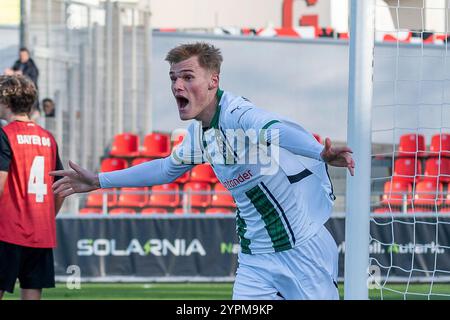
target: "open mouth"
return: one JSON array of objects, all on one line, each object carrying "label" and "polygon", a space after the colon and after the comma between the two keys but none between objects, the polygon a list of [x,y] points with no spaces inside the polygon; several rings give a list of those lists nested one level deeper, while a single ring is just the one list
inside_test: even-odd
[{"label": "open mouth", "polygon": [[189,104],[189,100],[186,98],[182,96],[177,96],[176,99],[179,110],[184,110],[187,106]]}]

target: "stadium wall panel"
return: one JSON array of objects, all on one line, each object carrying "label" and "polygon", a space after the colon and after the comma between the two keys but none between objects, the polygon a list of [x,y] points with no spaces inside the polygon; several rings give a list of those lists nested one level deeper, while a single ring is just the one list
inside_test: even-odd
[{"label": "stadium wall panel", "polygon": [[[65,217],[57,219],[58,247],[55,251],[55,271],[59,281],[66,281],[71,274],[66,272],[70,266],[78,266],[82,281],[140,282],[159,281],[230,281],[234,279],[237,263],[238,241],[235,231],[234,216],[185,218],[181,217],[117,217],[109,218],[99,217],[87,218]],[[421,281],[436,270],[435,277],[436,281],[449,281],[448,273],[438,273],[450,264],[450,250],[437,244],[442,243],[449,243],[450,231],[442,221],[450,222],[450,218],[439,217],[440,227],[436,240],[436,217],[420,218],[398,216],[398,223],[385,223],[393,219],[389,217],[377,218],[377,223],[371,223],[371,234],[377,235],[370,245],[371,257],[377,259],[380,265],[387,267],[380,270],[382,277],[397,281]],[[331,218],[327,225],[337,243],[339,251],[339,280],[343,280],[345,247],[344,236],[345,221],[342,217]],[[414,228],[421,228],[412,243]],[[423,222],[415,225],[411,224],[414,219]],[[410,269],[414,269],[413,277],[409,279]],[[390,261],[394,261],[393,266],[389,265]]]}]

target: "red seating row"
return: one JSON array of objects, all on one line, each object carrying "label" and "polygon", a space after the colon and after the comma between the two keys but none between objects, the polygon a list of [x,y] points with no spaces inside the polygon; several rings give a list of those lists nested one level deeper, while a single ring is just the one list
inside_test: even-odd
[{"label": "red seating row", "polygon": [[171,146],[171,139],[169,134],[161,133],[152,133],[145,136],[142,148],[140,148],[139,137],[138,135],[131,133],[123,133],[115,136],[113,140],[110,156],[131,157],[143,156],[155,158],[167,157],[171,153],[171,148],[179,144],[183,139],[183,135],[178,135],[174,137],[173,146]]},{"label": "red seating row", "polygon": [[415,184],[415,190],[413,190],[413,186],[409,181],[394,179],[385,183],[384,188],[384,193],[382,197],[381,203],[386,206],[402,206],[406,200],[407,206],[425,206],[429,207],[440,206],[444,204],[450,205],[450,194],[444,194],[444,183],[438,183],[436,179],[432,180],[424,180]]},{"label": "red seating row", "polygon": [[393,175],[397,181],[403,180],[409,182],[416,182],[422,179],[430,179],[434,178],[444,183],[450,182],[450,158],[433,158],[426,159],[425,167],[425,171],[423,172],[421,163],[419,159],[413,158],[399,158],[395,160],[394,165],[393,171]]},{"label": "red seating row", "polygon": [[[145,208],[139,211],[133,208],[122,207],[116,208],[109,211],[108,214],[112,215],[123,214],[135,214],[139,213],[143,215],[156,214],[169,214],[169,211],[165,208]],[[212,207],[205,210],[205,214],[233,214],[235,210],[228,208]],[[79,213],[82,214],[103,214],[103,210],[99,208],[86,207],[80,210]],[[186,213],[185,209],[181,208],[176,208],[172,213],[178,215]],[[198,209],[192,208],[189,213],[194,214],[199,214],[202,212]]]},{"label": "red seating row", "polygon": [[[184,137],[182,134],[174,135],[173,137],[173,143],[171,146],[171,139],[169,134],[161,133],[152,133],[145,136],[142,148],[140,148],[139,136],[132,133],[123,133],[117,135],[114,137],[110,154],[111,156],[122,157],[142,157],[159,158],[168,156],[170,153],[172,148],[181,143]],[[321,136],[315,133],[314,137],[321,143]]]},{"label": "red seating row", "polygon": [[[165,157],[169,155],[171,150],[171,140],[169,134],[159,133],[152,133],[145,136],[143,145],[141,150],[139,143],[139,136],[131,133],[124,133],[115,135],[110,155],[114,156],[123,157],[136,157],[140,156],[144,157],[157,158]],[[425,136],[421,134],[412,133],[403,135],[400,138],[398,149],[398,156],[403,157],[416,157],[437,156],[450,157],[450,133],[437,134],[432,136],[429,153],[426,151]],[[174,138],[173,146],[175,146],[183,141],[183,135],[180,134]],[[314,134],[315,138],[322,143],[320,135]]]},{"label": "red seating row", "polygon": [[445,133],[433,135],[431,139],[430,149],[428,153],[426,150],[425,135],[412,133],[403,135],[400,138],[398,149],[399,151],[398,156],[405,157],[415,157],[417,153],[417,157],[435,156],[450,157],[450,133]]},{"label": "red seating row", "polygon": [[103,198],[106,193],[107,201],[108,206],[133,207],[142,208],[147,206],[158,207],[166,207],[175,208],[181,205],[181,203],[189,203],[189,206],[205,208],[210,206],[221,207],[235,207],[234,201],[229,191],[220,183],[215,184],[213,188],[213,194],[209,183],[201,182],[189,182],[184,185],[183,190],[183,200],[180,196],[180,186],[175,183],[161,185],[148,188],[123,188],[119,191],[115,190],[110,191],[100,190],[87,194],[86,207],[101,207],[103,204]]}]

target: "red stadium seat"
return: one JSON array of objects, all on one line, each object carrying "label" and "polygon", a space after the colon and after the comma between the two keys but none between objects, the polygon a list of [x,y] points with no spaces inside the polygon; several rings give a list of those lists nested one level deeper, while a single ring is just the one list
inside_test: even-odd
[{"label": "red stadium seat", "polygon": [[98,208],[87,208],[89,207],[80,209],[79,214],[101,214],[103,213],[102,209]]},{"label": "red stadium seat", "polygon": [[427,206],[428,208],[432,208],[436,205],[438,206],[442,204],[444,196],[443,193],[443,184],[441,183],[438,184],[435,180],[425,180],[417,183],[415,192],[414,201],[414,205],[419,206]]},{"label": "red stadium seat", "polygon": [[[411,203],[412,197],[412,187],[411,183],[403,180],[393,179],[394,180],[385,182],[384,187],[384,193],[382,197],[382,204],[389,206],[389,205],[394,206],[402,206],[405,199],[408,205],[412,204]],[[404,197],[406,193],[406,198]]]},{"label": "red stadium seat", "polygon": [[128,214],[134,215],[136,214],[136,210],[129,208],[116,208],[109,211],[110,216],[111,215],[115,215],[124,214],[130,215]]},{"label": "red stadium seat", "polygon": [[432,136],[430,147],[430,155],[433,156],[438,156],[440,152],[442,157],[450,157],[450,133],[441,133],[443,134],[439,134]]},{"label": "red stadium seat", "polygon": [[236,205],[233,198],[231,194],[221,183],[217,183],[214,187],[214,193],[212,197],[212,201],[211,205],[217,207],[236,207]]},{"label": "red stadium seat", "polygon": [[133,159],[133,160],[131,164],[131,166],[135,166],[152,160],[151,158],[137,158]]},{"label": "red stadium seat", "polygon": [[[412,36],[412,32],[408,31],[406,31],[395,34],[397,33],[391,34],[385,34],[383,37],[383,41],[386,42],[392,42],[409,43],[411,40]],[[398,38],[397,36],[398,34]]]},{"label": "red stadium seat", "polygon": [[219,182],[212,168],[209,164],[202,164],[195,166],[191,171],[191,176],[190,181],[201,182],[215,183]]},{"label": "red stadium seat", "polygon": [[125,159],[115,158],[106,158],[101,162],[101,166],[100,171],[103,172],[107,172],[125,169],[126,168],[128,167],[128,163]]},{"label": "red stadium seat", "polygon": [[200,210],[199,209],[191,208],[189,212],[185,212],[187,211],[183,208],[177,208],[174,210],[174,214],[188,214],[186,213],[195,214],[200,214]]},{"label": "red stadium seat", "polygon": [[177,207],[180,203],[179,186],[175,183],[168,184],[158,185],[152,187],[149,204],[150,206],[161,207]]},{"label": "red stadium seat", "polygon": [[149,188],[146,187],[142,188],[122,188],[119,197],[117,205],[119,206],[126,207],[141,207],[141,208],[147,205],[148,203],[148,189]]},{"label": "red stadium seat", "polygon": [[342,39],[349,40],[349,33],[347,32],[340,32],[342,33],[338,33],[338,39]]},{"label": "red stadium seat", "polygon": [[425,174],[425,178],[439,178],[439,182],[450,182],[450,158],[445,158],[441,157],[443,158],[429,158],[426,162],[424,176]]},{"label": "red stadium seat", "polygon": [[234,210],[227,208],[220,208],[214,207],[216,208],[210,208],[206,209],[205,213],[208,214],[234,214]]},{"label": "red stadium seat", "polygon": [[413,158],[400,158],[395,161],[393,170],[394,172],[394,176],[397,181],[402,180],[410,182],[414,182],[422,173],[422,166],[420,160]]},{"label": "red stadium seat", "polygon": [[115,136],[113,141],[112,148],[110,154],[116,156],[130,157],[134,157],[139,155],[139,136],[135,134],[129,133],[122,133],[124,134],[119,134]]},{"label": "red stadium seat", "polygon": [[204,208],[209,206],[211,202],[211,188],[208,183],[200,182],[190,182],[184,185],[184,189],[183,202],[190,200],[190,205],[193,207],[200,207]]},{"label": "red stadium seat", "polygon": [[164,208],[146,208],[141,211],[141,214],[145,215],[148,214],[167,214],[168,212],[168,210]]},{"label": "red stadium seat", "polygon": [[186,172],[175,180],[174,183],[184,184],[185,183],[189,181],[190,177],[190,171],[188,171]]},{"label": "red stadium seat", "polygon": [[426,156],[425,138],[424,135],[412,133],[413,134],[405,134],[400,137],[399,150],[399,156],[412,157],[419,156],[417,157],[422,157]]},{"label": "red stadium seat", "polygon": [[87,194],[86,205],[86,206],[91,207],[102,207],[103,205],[103,195],[107,193],[107,205],[108,207],[115,206],[117,203],[117,198],[116,189],[98,189],[100,190],[93,191]]},{"label": "red stadium seat", "polygon": [[168,156],[170,153],[170,139],[169,135],[160,133],[152,133],[145,136],[144,141],[143,148],[141,154],[142,156],[146,156],[156,158],[160,158]]}]

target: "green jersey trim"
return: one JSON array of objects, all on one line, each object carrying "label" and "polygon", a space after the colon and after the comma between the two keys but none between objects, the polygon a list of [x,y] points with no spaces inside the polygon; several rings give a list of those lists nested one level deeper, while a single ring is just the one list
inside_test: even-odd
[{"label": "green jersey trim", "polygon": [[262,142],[267,142],[264,136],[266,130],[272,125],[281,121],[278,120],[272,120],[268,122],[267,122],[262,128],[260,132],[259,141]]},{"label": "green jersey trim", "polygon": [[247,227],[247,226],[244,219],[240,216],[240,213],[239,208],[236,212],[236,216],[237,230],[240,240],[240,242],[242,253],[248,254],[252,254],[250,247],[250,240],[244,237]]},{"label": "green jersey trim", "polygon": [[223,90],[222,90],[219,88],[216,93],[217,101],[216,111],[211,122],[210,127],[217,129],[218,129],[219,120],[221,108],[220,103],[223,94]]},{"label": "green jersey trim", "polygon": [[271,120],[262,127],[263,131],[265,129],[267,129],[272,125],[276,123],[278,123],[281,121],[277,120]]},{"label": "green jersey trim", "polygon": [[283,224],[277,211],[272,203],[268,198],[259,185],[257,185],[249,190],[245,192],[247,196],[250,200],[253,205],[261,216],[265,224],[265,227],[269,235],[272,242],[272,246],[276,252],[287,250],[292,248],[292,246],[287,232]]}]

